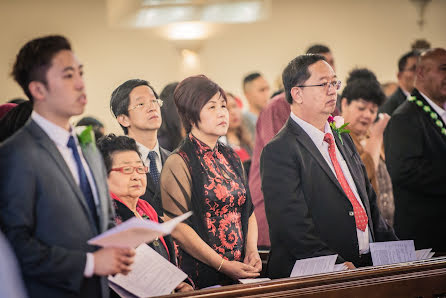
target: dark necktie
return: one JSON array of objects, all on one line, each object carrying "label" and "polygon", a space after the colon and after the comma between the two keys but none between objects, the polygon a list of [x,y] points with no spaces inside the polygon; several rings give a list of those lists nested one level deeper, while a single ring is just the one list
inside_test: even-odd
[{"label": "dark necktie", "polygon": [[95,222],[97,225],[98,219],[96,211],[96,207],[91,187],[81,161],[81,159],[73,136],[70,136],[67,146],[72,150],[73,154],[76,164],[79,176],[79,185],[82,192]]},{"label": "dark necktie", "polygon": [[361,206],[350,187],[343,173],[336,156],[335,147],[333,136],[329,133],[326,133],[324,137],[324,141],[328,143],[329,147],[328,146],[329,155],[333,164],[337,178],[353,207],[354,217],[355,217],[356,227],[362,231],[365,231],[368,222],[368,218],[366,213],[363,207]]},{"label": "dark necktie", "polygon": [[150,174],[155,184],[155,185],[159,185],[160,176],[159,172],[157,168],[156,161],[157,153],[154,151],[150,151],[148,155],[148,157],[150,161]]}]

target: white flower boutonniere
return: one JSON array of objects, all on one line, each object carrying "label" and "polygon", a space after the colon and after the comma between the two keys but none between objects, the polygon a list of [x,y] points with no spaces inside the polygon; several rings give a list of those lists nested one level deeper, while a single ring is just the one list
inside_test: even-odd
[{"label": "white flower boutonniere", "polygon": [[344,128],[350,123],[345,123],[345,122],[344,118],[340,116],[336,116],[334,117],[330,115],[327,120],[328,120],[329,124],[332,129],[333,132],[337,133],[337,134],[343,146],[343,141],[341,135],[341,133],[350,133],[350,130]]},{"label": "white flower boutonniere", "polygon": [[94,148],[95,146],[95,138],[92,126],[90,125],[88,126],[80,126],[75,128],[78,139],[79,142],[82,147],[86,147],[89,144],[93,144]]}]

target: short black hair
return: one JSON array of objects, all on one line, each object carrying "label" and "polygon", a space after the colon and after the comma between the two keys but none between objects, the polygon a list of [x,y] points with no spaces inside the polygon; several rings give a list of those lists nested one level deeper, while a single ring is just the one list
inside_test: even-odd
[{"label": "short black hair", "polygon": [[52,59],[57,53],[63,50],[71,50],[71,46],[69,42],[65,37],[58,35],[52,35],[34,39],[28,42],[22,47],[17,55],[11,74],[16,82],[20,85],[24,92],[31,101],[34,101],[28,87],[30,82],[34,81],[38,81],[47,86],[47,80],[46,76],[48,70],[51,66]]},{"label": "short black hair", "polygon": [[252,73],[251,73],[245,76],[243,80],[243,90],[245,89],[246,85],[247,84],[253,81],[262,76],[259,72],[254,72]]},{"label": "short black hair", "polygon": [[17,98],[15,98],[8,100],[8,103],[13,103],[17,104],[17,105],[27,101],[28,100],[19,97]]},{"label": "short black hair", "polygon": [[79,126],[87,126],[91,125],[94,133],[95,135],[95,140],[97,140],[104,135],[101,131],[101,128],[104,128],[104,126],[102,122],[101,122],[97,119],[93,117],[83,117],[82,119],[77,122],[76,127]]},{"label": "short black hair", "polygon": [[4,141],[11,136],[18,130],[23,127],[30,117],[33,109],[33,102],[28,100],[19,104],[9,111],[0,121],[0,142]]},{"label": "short black hair", "polygon": [[311,46],[307,49],[306,54],[324,54],[332,51],[326,46],[321,44],[316,44]]},{"label": "short black hair", "polygon": [[351,71],[350,72],[346,81],[346,84],[349,84],[351,81],[359,79],[371,80],[378,81],[376,76],[373,72],[366,68],[356,68]]},{"label": "short black hair", "polygon": [[349,105],[353,101],[361,99],[366,100],[364,101],[375,103],[378,107],[387,99],[378,81],[376,80],[372,80],[361,78],[354,80],[350,81],[343,90],[341,98],[346,98]]},{"label": "short black hair", "polygon": [[416,50],[414,50],[406,53],[399,59],[398,64],[398,68],[399,72],[400,72],[404,71],[407,65],[407,60],[412,57],[416,57],[417,59],[420,55],[420,52]]},{"label": "short black hair", "polygon": [[[158,95],[154,89],[148,81],[140,79],[130,79],[123,83],[115,89],[112,93],[110,101],[110,108],[115,118],[116,118],[120,115],[124,115],[129,116],[128,111],[130,100],[129,96],[133,89],[139,86],[148,86],[152,91],[155,97],[158,99]],[[126,135],[128,134],[128,129],[120,124],[121,127]]]},{"label": "short black hair", "polygon": [[97,146],[103,157],[106,169],[108,174],[109,174],[112,168],[113,161],[112,159],[112,155],[117,152],[134,151],[141,157],[140,153],[135,140],[126,136],[117,136],[114,134],[109,134],[100,138],[97,142]]},{"label": "short black hair", "polygon": [[291,104],[293,101],[291,94],[291,89],[297,85],[303,84],[307,80],[310,78],[311,74],[308,69],[311,65],[321,60],[326,61],[324,56],[316,54],[304,54],[306,55],[301,55],[295,58],[287,65],[282,74],[282,78],[286,96],[287,101]]}]

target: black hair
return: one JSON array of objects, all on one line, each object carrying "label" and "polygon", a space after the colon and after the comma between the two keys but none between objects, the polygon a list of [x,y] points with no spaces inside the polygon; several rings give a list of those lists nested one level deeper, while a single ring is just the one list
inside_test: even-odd
[{"label": "black hair", "polygon": [[113,164],[112,155],[117,152],[134,151],[141,157],[135,140],[126,136],[117,136],[114,134],[109,134],[104,136],[97,140],[97,147],[101,153],[104,160],[105,166],[108,174],[110,172]]},{"label": "black hair", "polygon": [[251,73],[245,76],[243,80],[243,89],[245,89],[246,85],[247,84],[253,81],[262,76],[259,72],[254,72],[252,73]]},{"label": "black hair", "polygon": [[51,66],[52,59],[57,53],[63,50],[71,50],[71,46],[69,42],[65,37],[58,35],[51,36],[47,36],[31,40],[22,47],[17,55],[11,74],[16,82],[20,85],[24,92],[32,102],[33,98],[29,90],[29,83],[33,81],[38,81],[47,86],[47,80],[46,76],[48,70]]},{"label": "black hair", "polygon": [[307,49],[306,54],[324,54],[332,51],[326,46],[321,44],[316,44],[311,46]]},{"label": "black hair", "polygon": [[160,94],[160,98],[164,101],[163,108],[162,110],[161,108],[162,122],[161,126],[158,130],[158,139],[160,146],[170,151],[172,151],[178,146],[182,139],[182,131],[183,127],[177,108],[175,104],[173,95],[176,87],[180,82],[173,82],[164,87]]},{"label": "black hair", "polygon": [[296,86],[302,84],[310,78],[311,74],[308,69],[311,65],[321,60],[326,61],[324,56],[316,54],[308,54],[304,55],[301,55],[295,58],[287,65],[282,74],[282,78],[286,96],[287,101],[291,104],[293,101],[291,94],[291,89]]},{"label": "black hair", "polygon": [[20,98],[14,98],[10,100],[9,99],[8,103],[13,103],[17,104],[17,105],[27,101],[26,99]]},{"label": "black hair", "polygon": [[406,53],[399,59],[398,64],[398,68],[399,72],[400,72],[404,71],[407,65],[407,60],[412,57],[416,57],[417,59],[420,55],[420,52],[416,50],[414,50]]},{"label": "black hair", "polygon": [[361,79],[376,81],[378,81],[376,76],[373,72],[366,68],[356,68],[351,71],[350,72],[346,81],[346,83],[347,85],[354,80]]},{"label": "black hair", "polygon": [[[148,81],[139,79],[130,79],[123,83],[114,90],[111,96],[110,103],[110,108],[115,118],[116,118],[120,115],[128,115],[128,111],[130,100],[129,96],[133,89],[139,86],[148,86],[152,91],[155,97],[158,99],[158,95],[154,89],[149,83]],[[120,124],[121,127],[126,135],[128,134],[128,129]]]},{"label": "black hair", "polygon": [[82,119],[77,122],[76,126],[87,126],[91,125],[93,129],[95,136],[95,140],[97,140],[104,135],[101,131],[101,128],[104,128],[104,126],[102,122],[101,122],[97,119],[93,117],[83,117]]},{"label": "black hair", "polygon": [[25,124],[29,119],[33,109],[33,101],[26,101],[21,103],[9,111],[0,121],[0,142],[2,142],[11,136]]},{"label": "black hair", "polygon": [[360,78],[351,81],[347,84],[342,93],[342,98],[346,98],[348,104],[355,100],[363,99],[364,101],[375,103],[378,107],[387,99],[378,81],[368,79]]}]

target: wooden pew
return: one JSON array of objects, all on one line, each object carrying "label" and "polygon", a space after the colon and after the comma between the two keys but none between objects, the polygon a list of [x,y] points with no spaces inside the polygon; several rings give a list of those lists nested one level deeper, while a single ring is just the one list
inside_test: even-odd
[{"label": "wooden pew", "polygon": [[331,297],[335,298],[346,297],[420,297],[446,297],[446,256],[427,260],[383,266],[362,268],[354,270],[315,275],[301,278],[293,278],[279,279],[261,283],[241,285],[234,285],[211,289],[195,291],[188,294],[179,293],[163,297],[258,297],[310,297],[314,298]]}]

